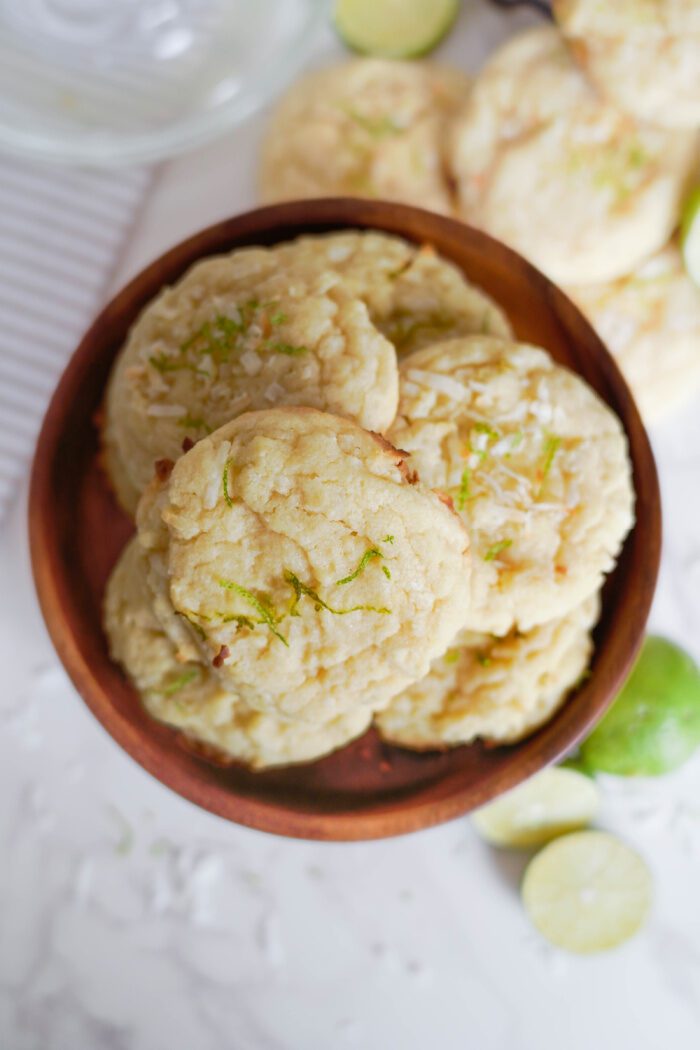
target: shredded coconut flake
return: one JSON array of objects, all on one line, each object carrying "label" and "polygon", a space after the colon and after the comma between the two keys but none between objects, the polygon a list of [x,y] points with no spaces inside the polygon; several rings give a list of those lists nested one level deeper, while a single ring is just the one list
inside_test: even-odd
[{"label": "shredded coconut flake", "polygon": [[247,376],[253,376],[257,375],[261,371],[262,363],[260,356],[253,350],[248,350],[240,356],[240,364]]},{"label": "shredded coconut flake", "polygon": [[551,404],[536,400],[531,403],[530,410],[532,414],[541,424],[545,425],[551,422],[552,416],[552,408]]},{"label": "shredded coconut flake", "polygon": [[284,389],[280,384],[273,382],[267,386],[264,392],[264,398],[271,403],[276,403],[284,393]]},{"label": "shredded coconut flake", "polygon": [[453,400],[466,401],[470,399],[470,389],[449,376],[415,369],[410,369],[406,374],[409,380],[444,394]]},{"label": "shredded coconut flake", "polygon": [[249,404],[251,399],[250,395],[246,393],[243,393],[231,401],[228,407],[232,415],[240,412]]},{"label": "shredded coconut flake", "polygon": [[512,436],[507,436],[496,442],[490,450],[492,455],[496,457],[499,457],[511,451],[513,446],[513,441]]},{"label": "shredded coconut flake", "polygon": [[327,252],[328,259],[333,262],[339,262],[347,260],[351,253],[351,246],[346,244],[337,244],[330,247]]},{"label": "shredded coconut flake", "polygon": [[187,410],[184,406],[176,404],[169,405],[167,404],[150,404],[147,409],[147,415],[154,417],[180,417],[186,415]]}]

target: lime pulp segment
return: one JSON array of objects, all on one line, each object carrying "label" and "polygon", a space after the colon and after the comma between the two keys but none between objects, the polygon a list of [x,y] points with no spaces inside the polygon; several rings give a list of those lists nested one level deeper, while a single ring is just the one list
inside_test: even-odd
[{"label": "lime pulp segment", "polygon": [[574,953],[587,954],[611,949],[625,942],[643,926],[650,910],[652,895],[651,877],[647,866],[638,854],[614,836],[601,831],[584,831],[562,837],[546,846],[528,865],[522,883],[523,903],[534,926],[553,945]]},{"label": "lime pulp segment", "polygon": [[592,779],[571,769],[553,768],[544,771],[474,813],[472,818],[475,828],[484,839],[494,845],[517,848],[524,848],[541,845],[562,834],[587,826],[597,815],[600,801],[598,788]]}]

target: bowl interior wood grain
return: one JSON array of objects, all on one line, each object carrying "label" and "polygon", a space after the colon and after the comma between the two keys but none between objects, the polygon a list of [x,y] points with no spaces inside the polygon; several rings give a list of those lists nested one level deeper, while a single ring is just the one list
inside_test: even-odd
[{"label": "bowl interior wood grain", "polygon": [[[639,646],[654,589],[660,550],[660,500],[652,452],[633,401],[612,359],[574,306],[546,279],[520,257],[483,234],[454,221],[419,210],[387,203],[340,199],[286,204],[255,210],[209,228],[173,248],[136,277],[99,315],[69,362],[45,417],[33,464],[29,516],[33,569],[42,609],[59,656],[86,703],[115,740],[152,774],[188,799],[230,820],[280,834],[319,839],[356,839],[386,837],[435,824],[477,807],[565,754],[594,724],[616,693]],[[110,661],[101,625],[101,604],[105,581],[133,527],[116,505],[99,467],[96,421],[111,365],[139,311],[166,285],[176,281],[196,259],[246,245],[275,243],[303,234],[343,228],[373,228],[432,245],[503,306],[520,338],[546,347],[557,360],[581,374],[622,419],[629,440],[637,499],[637,523],[606,586],[591,676],[544,729],[519,745],[490,749],[478,743],[443,753],[412,753],[384,745],[373,731],[340,752],[312,764],[254,774],[237,765],[219,766],[185,746],[178,734],[148,718],[120,670]]]}]

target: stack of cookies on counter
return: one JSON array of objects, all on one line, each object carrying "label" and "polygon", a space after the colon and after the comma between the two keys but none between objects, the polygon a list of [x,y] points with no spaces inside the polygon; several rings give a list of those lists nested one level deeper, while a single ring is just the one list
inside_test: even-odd
[{"label": "stack of cookies on counter", "polygon": [[348,743],[374,725],[387,742],[414,749],[444,748],[481,739],[496,743],[517,741],[548,721],[587,670],[599,608],[598,593],[633,522],[633,494],[626,440],[619,421],[585,382],[554,362],[544,350],[516,342],[501,307],[433,251],[381,233],[353,231],[308,237],[267,248],[247,248],[200,262],[144,309],[115,364],[106,399],[102,437],[105,468],[117,497],[137,526],[108,583],[103,616],[113,658],[123,666],[148,712],[219,756],[258,769],[313,760]]},{"label": "stack of cookies on counter", "polygon": [[647,421],[662,419],[700,388],[700,290],[685,273],[677,233],[683,202],[691,185],[700,181],[700,7],[695,0],[553,0],[555,23],[520,33],[498,49],[472,84],[462,73],[423,62],[358,59],[309,75],[291,88],[271,118],[262,152],[259,190],[264,201],[323,196],[366,196],[397,200],[455,216],[509,244],[562,286],[587,316],[617,360]]}]

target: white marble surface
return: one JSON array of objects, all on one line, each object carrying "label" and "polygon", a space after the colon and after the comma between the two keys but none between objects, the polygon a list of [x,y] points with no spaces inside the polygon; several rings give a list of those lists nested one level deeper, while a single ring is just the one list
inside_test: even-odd
[{"label": "white marble surface", "polygon": [[[123,754],[88,713],[57,663],[40,620],[30,582],[22,496],[0,536],[0,1050],[299,1050],[417,1048],[497,1050],[690,1050],[700,1044],[700,755],[676,776],[653,782],[605,781],[601,825],[618,831],[644,853],[655,875],[656,898],[650,924],[633,942],[607,955],[582,960],[548,948],[528,926],[515,890],[526,857],[492,851],[478,840],[466,819],[403,839],[368,844],[336,845],[283,841],[225,823],[171,794]],[[700,652],[700,405],[696,404],[653,434],[664,491],[666,543],[652,627]],[[169,242],[252,201],[252,151],[260,125],[254,121],[230,140],[166,167],[119,275],[124,278]],[[525,18],[504,19],[470,5],[445,51],[472,64],[478,51]],[[333,48],[327,36],[319,50]]]}]

